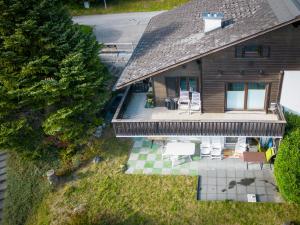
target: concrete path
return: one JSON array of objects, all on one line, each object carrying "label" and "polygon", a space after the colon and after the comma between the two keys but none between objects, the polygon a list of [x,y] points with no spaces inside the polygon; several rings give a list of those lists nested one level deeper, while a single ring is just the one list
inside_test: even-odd
[{"label": "concrete path", "polygon": [[143,12],[131,13],[113,14],[99,15],[83,16],[73,17],[73,20],[75,23],[93,26],[93,30],[98,42],[102,43],[106,46],[110,45],[110,47],[103,48],[100,54],[101,61],[105,64],[112,75],[118,78],[131,56],[133,51],[141,37],[148,23],[152,17],[164,11],[158,11],[156,12]]},{"label": "concrete path", "polygon": [[156,12],[145,12],[129,13],[113,14],[99,15],[83,16],[73,17],[73,20],[75,23],[89,25],[94,27],[94,32],[99,43],[132,43],[136,44],[139,40],[145,29],[150,19],[154,16],[162,12],[161,10]]},{"label": "concrete path", "polygon": [[6,160],[8,156],[6,152],[0,152],[0,224],[2,224],[3,212],[4,196],[7,185],[6,182],[7,177],[6,170]]}]

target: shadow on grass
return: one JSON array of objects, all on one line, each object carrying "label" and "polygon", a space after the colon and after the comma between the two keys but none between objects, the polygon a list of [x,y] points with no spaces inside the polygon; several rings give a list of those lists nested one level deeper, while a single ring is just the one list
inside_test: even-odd
[{"label": "shadow on grass", "polygon": [[142,214],[131,209],[132,214],[128,215],[126,218],[122,218],[119,214],[113,213],[108,209],[103,210],[97,214],[94,218],[91,219],[86,212],[89,209],[85,209],[87,210],[79,214],[73,216],[71,219],[70,225],[83,225],[87,224],[92,225],[100,225],[98,224],[105,225],[124,225],[145,224],[161,224],[156,221],[148,216]]}]

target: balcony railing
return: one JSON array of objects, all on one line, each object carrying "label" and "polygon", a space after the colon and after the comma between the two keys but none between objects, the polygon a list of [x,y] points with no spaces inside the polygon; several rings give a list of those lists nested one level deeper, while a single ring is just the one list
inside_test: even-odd
[{"label": "balcony railing", "polygon": [[130,88],[128,87],[112,121],[116,136],[122,137],[139,136],[236,136],[259,137],[263,136],[266,137],[274,137],[281,138],[284,133],[286,123],[282,109],[278,104],[276,112],[278,120],[247,120],[243,121],[231,120],[183,120],[185,121],[171,120],[145,120],[123,119],[124,113],[128,105],[132,93]]}]

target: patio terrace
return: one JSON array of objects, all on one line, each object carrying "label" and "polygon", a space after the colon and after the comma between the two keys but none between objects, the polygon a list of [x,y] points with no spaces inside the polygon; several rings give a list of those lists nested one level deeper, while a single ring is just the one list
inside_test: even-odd
[{"label": "patio terrace", "polygon": [[261,171],[259,164],[250,164],[248,171],[245,164],[242,159],[236,158],[231,158],[226,156],[223,160],[200,159],[199,145],[196,149],[196,153],[192,157],[193,161],[185,160],[181,161],[176,165],[173,168],[170,160],[162,159],[160,148],[162,147],[162,142],[156,141],[152,146],[151,141],[145,138],[134,138],[134,145],[129,157],[127,165],[128,165],[127,174],[163,175],[177,175],[200,176],[200,185],[201,187],[199,196],[200,200],[222,200],[247,201],[247,194],[256,194],[259,202],[280,202],[281,200],[278,194],[276,184],[275,184],[273,172],[268,164],[265,164]]}]

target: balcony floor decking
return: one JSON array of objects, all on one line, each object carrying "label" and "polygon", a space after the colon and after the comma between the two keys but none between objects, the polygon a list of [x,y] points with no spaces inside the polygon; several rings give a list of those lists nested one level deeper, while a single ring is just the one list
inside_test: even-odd
[{"label": "balcony floor decking", "polygon": [[188,121],[198,120],[203,121],[278,121],[278,118],[276,114],[267,114],[261,111],[246,112],[238,111],[234,111],[222,113],[207,113],[193,112],[190,114],[187,112],[179,110],[169,110],[165,107],[145,108],[146,97],[146,93],[133,93],[127,108],[123,115],[123,119],[127,120],[146,121],[173,121],[171,120]]}]

